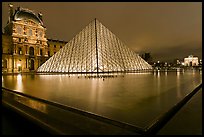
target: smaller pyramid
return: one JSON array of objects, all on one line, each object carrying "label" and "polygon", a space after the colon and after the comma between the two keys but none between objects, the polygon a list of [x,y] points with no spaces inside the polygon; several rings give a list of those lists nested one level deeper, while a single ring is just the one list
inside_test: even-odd
[{"label": "smaller pyramid", "polygon": [[61,49],[43,64],[37,69],[37,72],[60,72],[67,73],[74,72],[83,73],[118,72],[124,72],[142,70],[150,70],[153,68],[149,64],[138,55],[128,48],[125,44],[100,22],[96,19],[91,22],[80,32]]}]

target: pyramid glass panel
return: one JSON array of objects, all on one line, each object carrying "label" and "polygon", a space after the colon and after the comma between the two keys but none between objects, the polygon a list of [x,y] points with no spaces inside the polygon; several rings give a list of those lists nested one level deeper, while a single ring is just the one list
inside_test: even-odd
[{"label": "pyramid glass panel", "polygon": [[151,65],[150,65],[137,54],[131,50],[116,36],[101,23],[95,19],[90,23],[80,32],[61,49],[43,64],[38,68],[37,72],[56,72],[69,73],[73,72],[82,73],[113,72],[123,72],[141,70],[148,70],[152,69]]}]

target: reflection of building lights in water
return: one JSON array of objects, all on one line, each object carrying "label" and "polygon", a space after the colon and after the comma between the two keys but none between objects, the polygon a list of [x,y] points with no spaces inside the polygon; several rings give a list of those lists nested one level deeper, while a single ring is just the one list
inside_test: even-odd
[{"label": "reflection of building lights in water", "polygon": [[160,70],[158,70],[158,72],[157,76],[160,77]]},{"label": "reflection of building lights in water", "polygon": [[22,83],[22,76],[23,75],[19,74],[17,76],[17,81]]},{"label": "reflection of building lights in water", "polygon": [[180,73],[180,68],[175,69],[177,70],[177,74],[179,77]]},{"label": "reflection of building lights in water", "polygon": [[22,77],[22,76],[23,75],[19,74],[17,76],[17,85],[16,86],[17,90],[22,91],[22,86],[23,88],[22,84],[23,86]]},{"label": "reflection of building lights in water", "polygon": [[167,69],[165,72],[165,76],[167,76],[168,72],[167,74]]},{"label": "reflection of building lights in water", "polygon": [[181,97],[181,93],[180,80],[180,71],[177,71],[177,83],[176,81],[177,85],[176,88],[177,86],[177,98],[180,98]]},{"label": "reflection of building lights in water", "polygon": [[30,99],[24,104],[26,105],[41,112],[46,113],[47,113],[47,105],[43,103],[33,100],[30,100]]},{"label": "reflection of building lights in water", "polygon": [[2,77],[2,88],[4,85],[4,77]]},{"label": "reflection of building lights in water", "polygon": [[193,74],[195,74],[195,69],[193,69]]},{"label": "reflection of building lights in water", "polygon": [[177,76],[181,75],[180,74],[180,71],[177,71]]}]

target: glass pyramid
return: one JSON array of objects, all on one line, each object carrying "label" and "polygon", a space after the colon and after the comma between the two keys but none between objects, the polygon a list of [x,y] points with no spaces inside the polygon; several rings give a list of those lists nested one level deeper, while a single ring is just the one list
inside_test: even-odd
[{"label": "glass pyramid", "polygon": [[150,65],[137,54],[132,51],[117,37],[101,23],[96,19],[91,22],[80,32],[61,49],[43,64],[37,69],[37,72],[57,72],[68,73],[73,72],[84,73],[113,72],[124,72],[140,70],[147,70],[152,69],[151,65]]}]

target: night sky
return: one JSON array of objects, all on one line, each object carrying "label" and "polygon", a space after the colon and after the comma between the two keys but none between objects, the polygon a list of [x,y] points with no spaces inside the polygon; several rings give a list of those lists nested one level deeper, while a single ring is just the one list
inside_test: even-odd
[{"label": "night sky", "polygon": [[[41,12],[43,15],[43,20],[47,30],[47,38],[50,38],[68,41],[70,40],[95,18],[96,18],[126,44],[131,49],[138,53],[146,52],[150,52],[154,60],[167,61],[171,61],[176,58],[182,59],[191,54],[202,58],[202,2],[182,2],[170,3],[166,2],[162,3],[154,2],[153,3],[147,2],[143,3],[139,2],[105,2],[101,3],[97,2],[92,3],[90,2],[58,2],[60,3],[52,2],[12,2],[15,10],[18,6],[30,9],[36,13]],[[8,2],[2,2],[2,31],[8,20]]]}]

